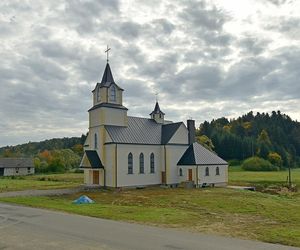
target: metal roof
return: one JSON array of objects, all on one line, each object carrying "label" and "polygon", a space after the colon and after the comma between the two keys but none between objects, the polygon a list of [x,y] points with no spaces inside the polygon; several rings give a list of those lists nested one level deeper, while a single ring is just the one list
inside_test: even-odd
[{"label": "metal roof", "polygon": [[133,144],[146,144],[157,145],[166,144],[170,140],[177,130],[182,123],[182,122],[178,123],[162,124],[156,123],[155,120],[146,118],[134,117],[128,116],[128,126],[126,127],[107,125],[105,127],[112,140],[112,142],[116,143]]},{"label": "metal roof", "polygon": [[178,162],[177,165],[228,165],[228,163],[214,153],[210,151],[201,145],[197,142],[195,142],[189,146],[181,158]]},{"label": "metal roof", "polygon": [[97,83],[95,89],[91,92],[94,92],[98,86],[99,84],[99,87],[104,87],[108,88],[113,84],[119,89],[123,91],[123,89],[118,86],[115,82],[111,71],[109,63],[107,63],[103,74],[102,79],[100,83]]},{"label": "metal roof", "polygon": [[107,63],[105,69],[101,82],[101,84],[112,83],[114,83],[114,81],[112,73],[110,68],[109,63]]},{"label": "metal roof", "polygon": [[167,144],[172,137],[178,129],[183,123],[184,122],[178,122],[176,123],[172,123],[163,125],[162,127],[162,131],[161,144]]},{"label": "metal roof", "polygon": [[121,105],[112,103],[101,103],[99,104],[98,104],[94,106],[87,111],[90,111],[96,109],[100,107],[106,107],[118,109],[128,110],[127,108]]},{"label": "metal roof", "polygon": [[85,150],[85,153],[90,163],[92,169],[93,168],[102,168],[104,167],[98,155],[97,151],[93,150]]},{"label": "metal roof", "polygon": [[33,160],[32,158],[0,158],[0,168],[25,168],[29,167],[33,168],[34,167]]}]

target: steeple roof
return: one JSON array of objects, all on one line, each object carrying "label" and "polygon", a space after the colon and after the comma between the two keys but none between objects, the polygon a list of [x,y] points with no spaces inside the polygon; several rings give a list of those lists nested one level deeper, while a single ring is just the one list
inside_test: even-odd
[{"label": "steeple roof", "polygon": [[155,114],[159,114],[160,113],[164,115],[165,115],[165,113],[161,111],[161,110],[157,101],[156,102],[154,110],[150,113],[150,115]]},{"label": "steeple roof", "polygon": [[115,83],[112,73],[109,63],[107,63],[103,74],[102,79],[100,83],[97,83],[97,84],[94,90],[92,91],[94,92],[96,90],[97,86],[109,88],[112,85],[110,84],[115,84],[119,90],[123,91],[123,89],[121,88]]},{"label": "steeple roof", "polygon": [[112,74],[109,63],[107,63],[105,69],[101,82],[101,84],[114,83],[113,75]]}]

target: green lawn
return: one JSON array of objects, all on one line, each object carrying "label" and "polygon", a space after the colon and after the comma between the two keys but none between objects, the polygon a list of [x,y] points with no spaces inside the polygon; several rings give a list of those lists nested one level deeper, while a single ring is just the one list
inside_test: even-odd
[{"label": "green lawn", "polygon": [[24,176],[16,177],[13,179],[10,177],[0,177],[0,192],[14,191],[18,190],[39,189],[48,189],[65,188],[69,188],[78,186],[83,183],[83,174],[71,173],[67,173],[63,174],[49,174]]},{"label": "green lawn", "polygon": [[102,218],[141,223],[160,226],[178,228],[192,231],[209,233],[264,241],[289,245],[300,246],[300,196],[295,196],[273,195],[256,192],[218,188],[206,189],[186,189],[180,188],[174,189],[149,188],[142,190],[131,189],[119,192],[113,191],[104,191],[85,193],[97,202],[95,204],[81,205],[72,204],[72,201],[84,193],[82,193],[57,197],[31,197],[1,198],[0,200],[36,207],[46,208]]},{"label": "green lawn", "polygon": [[[261,185],[265,186],[272,185],[281,185],[286,184],[288,174],[288,170],[282,171],[266,172],[244,171],[239,167],[230,167],[229,170],[229,184],[232,185],[255,185],[253,186]],[[292,180],[293,184],[296,184],[299,188],[300,186],[300,168],[296,168],[298,169],[292,169]]]}]

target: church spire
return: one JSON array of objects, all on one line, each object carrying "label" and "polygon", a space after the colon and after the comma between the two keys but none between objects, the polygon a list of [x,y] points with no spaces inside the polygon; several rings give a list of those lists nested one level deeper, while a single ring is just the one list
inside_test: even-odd
[{"label": "church spire", "polygon": [[156,101],[155,107],[153,111],[150,113],[151,119],[153,119],[158,123],[164,123],[164,117],[165,113],[161,111],[158,101]]},{"label": "church spire", "polygon": [[101,82],[101,84],[110,83],[114,83],[114,79],[111,71],[109,63],[107,62],[103,76]]}]

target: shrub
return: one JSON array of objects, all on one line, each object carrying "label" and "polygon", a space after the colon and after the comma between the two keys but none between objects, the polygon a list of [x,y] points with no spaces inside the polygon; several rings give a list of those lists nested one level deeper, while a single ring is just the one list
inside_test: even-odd
[{"label": "shrub", "polygon": [[253,171],[278,171],[279,169],[278,167],[273,165],[268,161],[258,157],[250,157],[243,162],[242,167],[244,170]]},{"label": "shrub", "polygon": [[280,168],[282,167],[282,158],[278,153],[274,152],[270,152],[268,155],[268,160],[274,165]]}]

